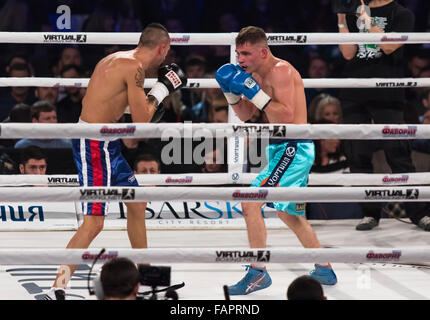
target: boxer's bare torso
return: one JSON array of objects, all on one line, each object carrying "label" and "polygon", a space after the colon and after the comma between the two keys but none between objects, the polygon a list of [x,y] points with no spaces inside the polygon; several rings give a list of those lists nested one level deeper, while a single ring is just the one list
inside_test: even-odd
[{"label": "boxer's bare torso", "polygon": [[[127,106],[130,106],[133,116],[133,109],[146,104],[148,109],[150,105],[146,103],[146,95],[143,89],[143,85],[145,78],[145,72],[150,65],[143,59],[139,59],[139,49],[135,49],[128,51],[122,51],[114,53],[104,58],[97,64],[89,82],[85,97],[82,102],[82,107],[81,120],[90,123],[112,123],[117,122],[124,113]],[[139,114],[144,117],[133,117],[134,122],[147,122],[150,118],[149,113],[144,110],[138,110],[149,115],[146,120],[145,114]]]}]

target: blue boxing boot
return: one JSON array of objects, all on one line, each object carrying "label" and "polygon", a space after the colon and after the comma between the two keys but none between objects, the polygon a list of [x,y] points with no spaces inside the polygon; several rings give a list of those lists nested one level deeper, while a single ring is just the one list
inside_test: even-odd
[{"label": "blue boxing boot", "polygon": [[246,271],[248,271],[244,278],[242,278],[239,282],[232,286],[229,286],[228,289],[230,295],[246,295],[253,292],[264,289],[268,287],[273,283],[266,269],[264,268],[258,268],[254,266],[250,265],[246,265]]},{"label": "blue boxing boot", "polygon": [[337,283],[337,279],[336,275],[331,267],[332,266],[323,266],[316,264],[315,265],[315,269],[310,272],[310,276],[320,282],[321,284],[326,285],[334,285]]}]

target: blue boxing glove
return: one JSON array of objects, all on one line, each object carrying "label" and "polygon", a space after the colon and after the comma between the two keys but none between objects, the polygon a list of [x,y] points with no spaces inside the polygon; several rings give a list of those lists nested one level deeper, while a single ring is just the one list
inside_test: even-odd
[{"label": "blue boxing glove", "polygon": [[260,87],[256,81],[252,76],[245,72],[239,67],[237,72],[233,78],[230,82],[229,88],[232,94],[240,95],[243,94],[247,98],[259,109],[263,111],[271,101],[271,97],[266,94]]},{"label": "blue boxing glove", "polygon": [[229,105],[234,105],[238,103],[241,99],[241,97],[242,96],[231,93],[230,88],[230,83],[231,81],[238,71],[238,70],[235,65],[231,64],[225,64],[219,68],[216,72],[215,74],[215,78],[224,94]]}]

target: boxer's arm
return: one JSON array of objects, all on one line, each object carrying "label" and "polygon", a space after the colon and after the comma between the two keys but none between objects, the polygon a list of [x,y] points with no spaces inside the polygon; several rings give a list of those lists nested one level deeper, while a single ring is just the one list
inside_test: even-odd
[{"label": "boxer's arm", "polygon": [[243,98],[236,104],[231,106],[233,110],[241,121],[245,121],[249,120],[256,110],[257,109],[255,105],[250,102],[247,98]]},{"label": "boxer's arm", "polygon": [[293,123],[294,121],[295,108],[297,103],[296,94],[297,90],[304,90],[303,82],[297,71],[288,66],[280,66],[282,67],[275,68],[270,77],[270,81],[273,90],[272,97],[273,98],[264,110],[265,113],[270,123]]},{"label": "boxer's arm", "polygon": [[152,96],[147,96],[144,90],[145,73],[143,69],[139,67],[134,66],[127,74],[127,91],[128,101],[133,122],[150,122],[151,119],[157,107],[158,103],[157,99]]}]

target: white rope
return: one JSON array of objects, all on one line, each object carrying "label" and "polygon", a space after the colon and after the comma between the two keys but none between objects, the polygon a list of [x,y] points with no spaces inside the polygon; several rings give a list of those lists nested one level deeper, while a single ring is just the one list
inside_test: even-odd
[{"label": "white rope", "polygon": [[[430,249],[422,247],[382,248],[362,247],[346,247],[342,248],[320,248],[316,249],[302,248],[266,248],[260,249],[238,248],[155,248],[141,249],[107,248],[105,253],[96,261],[103,264],[108,260],[118,257],[125,257],[137,263],[250,263],[254,262],[271,263],[325,263],[329,262],[334,263],[373,263],[424,262],[430,261]],[[43,265],[76,264],[85,264],[92,263],[101,250],[96,248],[84,249],[65,249],[39,248],[23,249],[17,248],[5,249],[1,248],[0,253],[0,265],[25,265],[34,264]]]},{"label": "white rope", "polygon": [[[398,88],[421,87],[430,87],[430,78],[314,78],[310,79],[303,79],[304,87],[307,88]],[[37,77],[0,77],[0,87],[18,86],[41,87],[58,87],[62,86],[69,87],[88,87],[89,78],[59,78]],[[215,79],[211,78],[189,78],[186,88],[220,88]],[[144,83],[144,88],[152,88],[156,81],[154,78],[147,78]]]},{"label": "white rope", "polygon": [[0,195],[0,202],[57,202],[61,201],[70,202],[106,202],[179,201],[214,201],[261,202],[286,201],[303,202],[354,202],[397,201],[430,201],[430,187],[423,186],[403,187],[397,187],[322,187],[302,188],[298,187],[278,188],[263,188],[253,187],[245,188],[225,187],[221,188],[213,187],[86,187],[63,187],[59,188],[41,187],[22,187],[18,189],[14,187],[2,187]]},{"label": "white rope", "polygon": [[[325,174],[313,173],[309,174],[309,185],[339,186],[359,186],[368,185],[379,186],[386,185],[390,186],[397,185],[421,185],[430,184],[430,173],[426,172],[420,172],[418,173],[384,174],[359,174],[355,173],[337,174],[329,173]],[[234,176],[228,173],[213,173],[209,174],[201,173],[188,173],[186,174],[137,174],[136,177],[139,185],[174,185],[178,186],[197,185],[247,184],[250,184],[257,177],[258,173],[245,173]],[[79,186],[78,175],[20,175],[0,175],[0,186],[26,186],[35,185],[58,186]]]},{"label": "white rope", "polygon": [[[430,33],[411,32],[413,33],[306,33],[267,33],[269,45],[301,45],[356,44],[409,43],[407,44],[426,43],[430,42]],[[70,32],[0,32],[0,43],[56,44],[98,44],[137,45],[141,33],[126,33]],[[170,33],[171,41],[171,45],[233,45],[237,33]]]},{"label": "white rope", "polygon": [[191,138],[195,139],[206,138],[219,138],[237,136],[242,136],[270,138],[307,139],[350,139],[354,140],[393,139],[430,139],[430,125],[404,125],[386,124],[382,125],[362,124],[325,124],[321,125],[301,124],[253,124],[243,123],[239,124],[231,123],[131,123],[100,124],[66,123],[53,124],[39,123],[0,123],[0,139],[29,138],[45,139],[60,138],[87,138],[109,140],[120,138],[161,138],[166,141],[170,138]]}]

